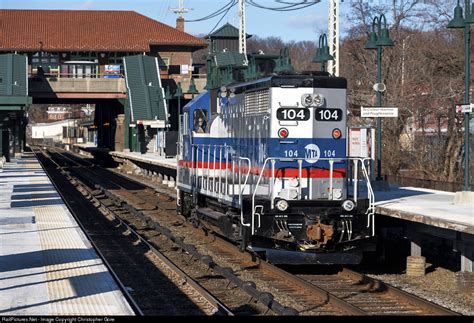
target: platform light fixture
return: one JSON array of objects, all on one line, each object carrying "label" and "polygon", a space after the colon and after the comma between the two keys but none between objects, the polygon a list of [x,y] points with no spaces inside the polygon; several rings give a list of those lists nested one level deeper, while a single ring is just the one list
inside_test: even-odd
[{"label": "platform light fixture", "polygon": [[[465,46],[464,49],[465,61],[464,65],[465,69],[465,91],[464,104],[470,104],[470,80],[471,76],[470,47],[470,25],[474,23],[474,3],[470,3],[471,0],[465,0],[464,7],[466,18],[463,15],[463,9],[460,4],[460,0],[458,0],[454,12],[454,18],[448,23],[447,28],[454,29],[464,29],[464,42]],[[464,115],[464,185],[464,191],[470,191],[470,128],[470,113],[466,112]]]},{"label": "platform light fixture", "polygon": [[181,83],[179,82],[178,81],[176,90],[174,94],[174,97],[177,98],[178,102],[178,110],[180,116],[182,114],[181,107],[181,97],[183,97],[183,92],[181,87]]},{"label": "platform light fixture", "polygon": [[324,34],[319,37],[318,46],[316,53],[313,59],[313,62],[317,63],[321,63],[321,71],[327,71],[326,65],[328,61],[330,61],[334,60],[334,58],[330,53],[326,34]]},{"label": "platform light fixture", "polygon": [[189,93],[193,95],[193,98],[195,94],[199,94],[199,92],[196,87],[195,82],[193,77],[191,77],[190,82],[190,83],[187,93]]},{"label": "platform light fixture", "polygon": [[[389,35],[389,30],[387,26],[387,21],[385,15],[381,14],[380,16],[373,19],[372,26],[372,31],[369,39],[364,48],[371,50],[377,50],[377,82],[378,84],[382,83],[382,48],[387,47],[394,46],[394,42]],[[382,120],[379,116],[377,119],[377,174],[376,181],[382,181],[382,173],[381,171],[382,167],[381,163],[382,155]],[[377,101],[377,106],[382,107],[382,91],[376,91]]]}]

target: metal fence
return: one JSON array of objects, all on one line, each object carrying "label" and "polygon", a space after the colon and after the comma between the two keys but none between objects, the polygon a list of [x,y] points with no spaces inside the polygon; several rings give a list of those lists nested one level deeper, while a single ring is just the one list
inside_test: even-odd
[{"label": "metal fence", "polygon": [[[390,183],[396,184],[400,186],[409,186],[429,189],[445,191],[453,192],[462,191],[464,187],[462,182],[448,182],[432,180],[398,176],[394,175],[386,175],[386,180]],[[474,186],[472,183],[471,186],[471,191],[473,190]]]}]

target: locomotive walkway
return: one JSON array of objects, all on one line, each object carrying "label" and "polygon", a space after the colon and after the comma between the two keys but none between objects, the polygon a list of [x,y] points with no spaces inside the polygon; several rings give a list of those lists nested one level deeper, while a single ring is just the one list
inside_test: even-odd
[{"label": "locomotive walkway", "polygon": [[[413,187],[406,187],[390,186],[390,191],[375,191],[376,214],[405,221],[412,245],[412,256],[421,256],[421,234],[443,238],[453,242],[453,249],[461,251],[461,271],[473,272],[474,250],[474,205],[468,204],[454,204],[454,193]],[[123,163],[133,164],[141,172],[151,176],[157,176],[168,181],[170,186],[174,185],[174,181],[176,173],[176,159],[162,157],[151,154],[116,152],[110,152],[78,144],[73,146],[83,152],[92,153],[99,151],[106,153]],[[360,186],[361,191],[365,188]]]},{"label": "locomotive walkway", "polygon": [[0,172],[0,315],[133,315],[134,313],[108,270],[91,245],[34,156],[26,154],[21,158],[12,159]]}]

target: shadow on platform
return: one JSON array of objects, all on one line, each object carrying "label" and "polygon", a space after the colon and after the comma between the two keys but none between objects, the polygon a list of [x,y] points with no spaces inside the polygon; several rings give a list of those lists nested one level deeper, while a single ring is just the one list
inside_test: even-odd
[{"label": "shadow on platform", "polygon": [[45,193],[29,194],[21,195],[15,194],[17,195],[12,195],[11,198],[12,201],[21,200],[40,199],[54,198],[58,198],[60,197],[58,193],[54,192],[50,193]]},{"label": "shadow on platform", "polygon": [[10,207],[13,208],[17,208],[34,207],[43,206],[60,205],[64,205],[63,199],[59,198],[55,198],[53,199],[45,199],[29,201],[13,201],[10,203]]},{"label": "shadow on platform", "polygon": [[[107,272],[101,272],[97,273],[94,273],[46,281],[8,287],[7,289],[26,287],[29,285],[49,283],[60,283],[60,281],[65,281],[72,289],[72,291],[68,293],[74,295],[55,299],[51,299],[43,302],[22,305],[5,309],[0,309],[0,313],[16,313],[25,309],[30,308],[67,301],[73,300],[84,297],[111,292],[118,291],[117,285],[109,283],[111,282],[110,274]],[[83,315],[101,314],[99,313],[89,313],[84,312]],[[86,302],[83,307],[85,309],[89,308]],[[66,315],[69,313],[60,313]]]},{"label": "shadow on platform", "polygon": [[62,264],[99,259],[95,254],[92,249],[47,249],[49,250],[44,250],[0,256],[0,272],[5,272],[28,269],[45,266]]},{"label": "shadow on platform", "polygon": [[52,185],[48,186],[40,187],[22,188],[18,188],[18,185],[15,185],[13,189],[13,193],[22,193],[41,192],[56,192],[53,186]]},{"label": "shadow on platform", "polygon": [[4,217],[0,218],[0,226],[3,225],[11,225],[26,224],[30,224],[35,222],[35,217],[33,216],[23,216],[19,217],[17,216],[15,217]]},{"label": "shadow on platform", "polygon": [[403,198],[415,196],[428,195],[433,194],[433,193],[414,189],[412,190],[410,189],[400,188],[394,187],[396,188],[391,188],[391,191],[385,192],[381,191],[379,192],[375,192],[375,201],[378,202],[389,201],[391,200]]}]

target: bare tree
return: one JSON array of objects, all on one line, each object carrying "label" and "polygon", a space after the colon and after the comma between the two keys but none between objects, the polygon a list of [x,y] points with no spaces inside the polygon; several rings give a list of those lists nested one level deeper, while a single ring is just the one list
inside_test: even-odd
[{"label": "bare tree", "polygon": [[383,129],[383,157],[384,173],[397,174],[403,169],[411,169],[424,178],[453,181],[460,180],[459,150],[461,143],[461,121],[454,112],[454,103],[460,100],[462,93],[462,38],[459,33],[446,30],[444,26],[448,17],[448,7],[452,11],[453,7],[440,0],[421,1],[417,0],[394,0],[384,5],[368,5],[365,1],[357,0],[350,14],[353,25],[343,43],[342,50],[342,74],[348,78],[350,91],[349,103],[351,107],[374,104],[375,94],[371,89],[375,79],[375,51],[363,50],[370,29],[366,26],[371,17],[386,11],[389,22],[390,34],[396,45],[391,48],[383,48],[383,81],[387,86],[387,91],[384,95],[384,104],[399,107],[399,119],[385,119]]}]

